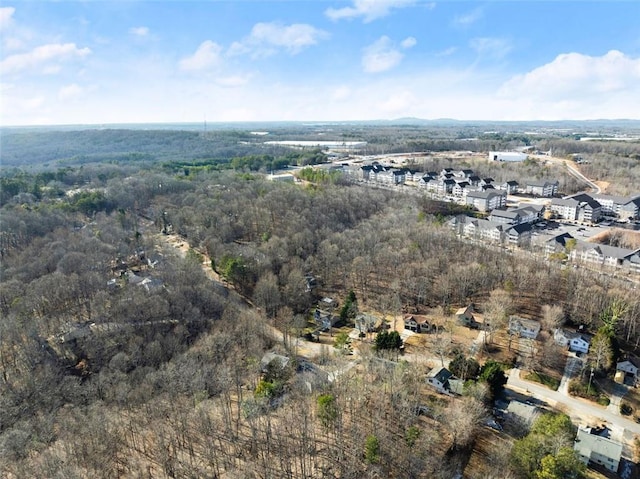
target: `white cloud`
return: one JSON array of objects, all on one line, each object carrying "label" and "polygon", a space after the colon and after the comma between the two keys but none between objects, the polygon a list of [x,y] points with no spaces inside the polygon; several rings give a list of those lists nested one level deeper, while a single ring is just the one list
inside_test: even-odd
[{"label": "white cloud", "polygon": [[498,93],[503,98],[517,98],[521,101],[538,104],[540,108],[549,111],[558,111],[559,102],[564,102],[564,109],[571,105],[572,111],[578,112],[583,117],[596,118],[601,115],[606,118],[608,109],[618,111],[619,117],[638,118],[637,105],[640,105],[640,58],[633,58],[613,49],[602,56],[597,57],[576,53],[568,53],[559,55],[551,62],[534,69],[527,73],[515,76],[503,84]]},{"label": "white cloud", "polygon": [[401,42],[401,46],[406,49],[411,48],[417,44],[417,40],[413,37],[408,37]]},{"label": "white cloud", "polygon": [[15,7],[0,7],[0,32],[4,31],[12,25],[13,21],[13,15],[15,12]]},{"label": "white cloud", "polygon": [[222,47],[216,43],[209,40],[202,42],[194,54],[184,58],[179,63],[180,69],[187,71],[199,71],[208,69],[220,65],[221,57]]},{"label": "white cloud", "polygon": [[148,27],[140,26],[138,27],[133,27],[129,29],[129,33],[135,36],[142,37],[144,37],[148,35],[150,31]]},{"label": "white cloud", "polygon": [[[353,6],[345,7],[336,9],[334,8],[329,8],[325,11],[325,15],[333,21],[363,17],[363,22],[368,23],[380,18],[387,16],[394,9],[407,7],[416,4],[416,0],[354,0]],[[430,4],[428,8],[434,8]]]},{"label": "white cloud", "polygon": [[377,41],[365,48],[362,60],[362,65],[365,72],[370,73],[377,73],[386,71],[391,69],[399,64],[404,56],[401,52],[394,48],[392,41],[386,36],[381,36]]},{"label": "white cloud", "polygon": [[284,50],[293,55],[297,54],[305,48],[316,44],[320,41],[328,37],[328,33],[322,30],[316,28],[308,24],[299,24],[283,25],[276,22],[270,23],[258,23],[254,25],[249,36],[244,39],[240,42],[234,42],[229,49],[229,54],[234,55],[238,54],[251,53],[256,56],[268,56],[274,54],[280,49]]},{"label": "white cloud", "polygon": [[457,47],[452,47],[454,46],[450,47],[437,53],[436,54],[437,57],[444,57],[449,56],[456,52],[457,51]]},{"label": "white cloud", "polygon": [[73,100],[78,98],[82,96],[84,92],[84,89],[74,82],[73,84],[67,85],[60,88],[58,92],[58,98],[64,101]]},{"label": "white cloud", "polygon": [[469,26],[481,19],[483,16],[483,11],[481,8],[477,8],[465,14],[456,16],[453,21],[453,23],[455,26],[464,28]]},{"label": "white cloud", "polygon": [[37,47],[27,53],[15,54],[9,56],[0,62],[0,68],[5,74],[10,73],[16,73],[25,70],[43,67],[48,72],[54,72],[59,70],[59,64],[51,62],[59,62],[77,58],[85,57],[91,53],[90,48],[78,48],[75,43],[66,43],[64,44],[48,44]]},{"label": "white cloud", "polygon": [[512,50],[512,46],[511,42],[502,38],[481,37],[477,38],[470,39],[469,45],[480,55],[487,57],[491,57],[496,59],[500,59],[504,57]]}]

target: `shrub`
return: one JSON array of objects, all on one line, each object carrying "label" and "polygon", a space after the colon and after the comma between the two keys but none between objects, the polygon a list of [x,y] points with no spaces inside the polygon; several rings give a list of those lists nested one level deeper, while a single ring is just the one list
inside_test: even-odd
[{"label": "shrub", "polygon": [[633,413],[633,409],[628,403],[624,402],[623,401],[620,405],[620,413],[623,415],[628,416],[632,414]]},{"label": "shrub", "polygon": [[365,458],[367,462],[371,464],[375,464],[379,462],[380,458],[379,451],[380,447],[378,438],[374,435],[370,435],[366,438],[365,447]]}]

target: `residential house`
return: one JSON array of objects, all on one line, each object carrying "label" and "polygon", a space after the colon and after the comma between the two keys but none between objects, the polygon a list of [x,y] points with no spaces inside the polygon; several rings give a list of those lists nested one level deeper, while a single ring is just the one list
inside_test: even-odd
[{"label": "residential house", "polygon": [[503,190],[509,195],[516,194],[518,190],[518,185],[517,181],[512,180],[499,184],[498,189]]},{"label": "residential house", "polygon": [[260,363],[261,373],[267,373],[276,363],[280,369],[285,369],[288,365],[290,360],[287,356],[280,355],[274,352],[267,352],[262,356]]},{"label": "residential house", "polygon": [[540,331],[540,324],[538,321],[530,320],[522,318],[515,316],[511,316],[509,320],[509,333],[520,337],[532,339],[536,339]]},{"label": "residential house", "polygon": [[618,469],[622,453],[623,448],[622,444],[600,435],[596,434],[594,429],[579,427],[574,444],[574,449],[577,453],[581,461],[586,464],[593,463],[600,465],[615,473]]},{"label": "residential house", "polygon": [[522,423],[530,426],[542,413],[538,407],[515,400],[511,400],[508,405],[506,411],[507,419],[512,422]]},{"label": "residential house", "polygon": [[472,206],[476,209],[483,212],[488,212],[497,209],[506,207],[506,192],[497,190],[492,190],[490,191],[471,191],[467,193],[466,200],[466,204]]},{"label": "residential house", "polygon": [[616,366],[616,371],[622,373],[623,383],[625,379],[633,384],[640,382],[640,359],[631,356],[626,358],[622,361],[618,362]]},{"label": "residential house", "polygon": [[328,297],[323,297],[320,301],[320,306],[327,309],[332,310],[337,307],[337,301],[332,298]]},{"label": "residential house", "polygon": [[383,319],[372,315],[363,313],[358,313],[354,321],[356,329],[361,333],[368,333],[380,330],[385,324]]},{"label": "residential house", "polygon": [[461,395],[463,391],[464,382],[456,377],[449,371],[443,367],[438,368],[436,367],[429,372],[426,377],[427,384],[433,386],[438,392],[451,395],[453,393]]},{"label": "residential house", "polygon": [[585,353],[586,354],[589,350],[591,337],[585,334],[579,333],[575,333],[559,328],[554,331],[554,341],[558,344],[562,346],[568,347],[569,351]]},{"label": "residential house", "polygon": [[457,310],[456,315],[458,322],[462,325],[469,327],[473,329],[478,329],[479,323],[475,319],[473,315],[473,305],[468,305],[467,307],[463,307]]},{"label": "residential house", "polygon": [[559,183],[557,180],[553,181],[544,180],[540,181],[527,181],[525,188],[525,192],[536,196],[545,197],[552,197],[558,193],[558,187]]},{"label": "residential house", "polygon": [[432,326],[425,317],[419,316],[409,315],[404,316],[404,329],[419,333],[427,333],[432,330]]}]

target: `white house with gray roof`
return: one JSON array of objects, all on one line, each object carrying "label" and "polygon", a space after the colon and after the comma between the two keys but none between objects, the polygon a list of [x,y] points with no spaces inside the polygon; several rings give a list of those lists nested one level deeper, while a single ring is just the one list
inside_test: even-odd
[{"label": "white house with gray roof", "polygon": [[594,433],[595,431],[591,428],[581,428],[578,429],[574,444],[574,449],[577,453],[581,461],[586,464],[593,463],[600,465],[613,472],[617,472],[622,454],[623,445],[610,439]]},{"label": "white house with gray roof", "polygon": [[540,331],[541,326],[539,322],[537,321],[522,318],[515,316],[511,316],[509,320],[509,330],[510,334],[516,335],[520,337],[531,339],[536,339]]},{"label": "white house with gray roof", "polygon": [[591,337],[585,334],[577,333],[558,328],[554,332],[554,341],[559,345],[567,347],[570,351],[577,352],[588,353]]}]

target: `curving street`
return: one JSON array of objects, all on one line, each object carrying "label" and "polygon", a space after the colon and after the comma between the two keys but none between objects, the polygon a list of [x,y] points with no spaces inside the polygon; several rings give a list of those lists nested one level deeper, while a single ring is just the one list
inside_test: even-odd
[{"label": "curving street", "polygon": [[619,415],[617,411],[613,412],[607,408],[590,402],[583,399],[570,396],[561,391],[554,391],[540,384],[520,379],[520,369],[512,368],[509,373],[506,388],[516,393],[533,398],[549,406],[562,411],[569,415],[576,424],[587,424],[592,426],[606,424],[613,430],[619,429],[619,440],[629,442],[634,434],[640,434],[640,424]]}]

